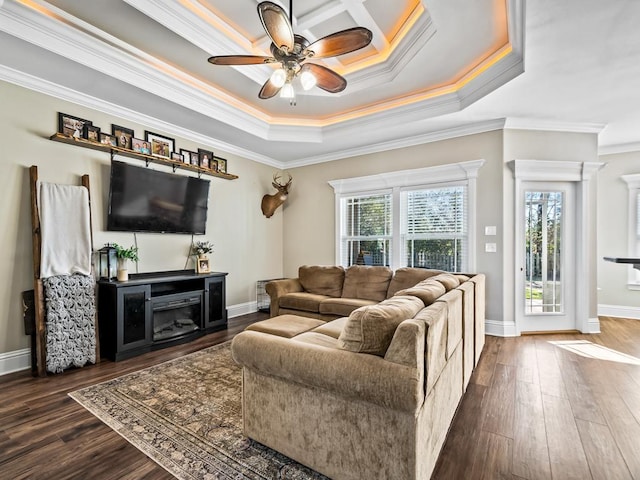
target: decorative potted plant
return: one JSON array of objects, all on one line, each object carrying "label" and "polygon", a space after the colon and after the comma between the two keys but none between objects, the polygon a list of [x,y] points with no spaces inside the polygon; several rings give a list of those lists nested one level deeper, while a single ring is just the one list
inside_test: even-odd
[{"label": "decorative potted plant", "polygon": [[208,241],[195,241],[192,247],[192,254],[197,256],[200,259],[207,259],[207,254],[213,252],[213,244]]},{"label": "decorative potted plant", "polygon": [[112,244],[116,250],[116,255],[118,264],[117,271],[117,281],[128,281],[128,260],[131,260],[135,262],[139,262],[138,248],[133,246],[127,249],[117,244]]}]

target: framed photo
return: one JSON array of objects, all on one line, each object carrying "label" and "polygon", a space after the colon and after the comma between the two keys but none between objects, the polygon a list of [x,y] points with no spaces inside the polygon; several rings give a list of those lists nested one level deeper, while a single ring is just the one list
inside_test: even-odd
[{"label": "framed photo", "polygon": [[101,132],[99,137],[100,139],[100,143],[105,144],[116,147],[118,145],[116,137],[108,134],[104,133]]},{"label": "framed photo", "polygon": [[190,163],[195,166],[198,166],[199,164],[199,154],[196,152],[191,152],[190,155]]},{"label": "framed photo", "polygon": [[172,152],[171,155],[171,159],[175,161],[182,162],[183,162],[183,158],[182,154],[176,152]]},{"label": "framed photo", "polygon": [[171,138],[151,132],[145,130],[145,139],[150,143],[151,149],[151,154],[155,156],[166,158],[171,158],[171,154],[174,150],[175,140]]},{"label": "framed photo", "polygon": [[202,149],[198,149],[199,162],[199,166],[204,169],[211,169],[211,161],[213,158],[213,152],[206,150]]},{"label": "framed photo", "polygon": [[150,155],[150,146],[148,142],[142,139],[134,138],[131,139],[132,148],[134,151],[140,153]]},{"label": "framed photo", "polygon": [[[182,161],[187,164],[191,164],[192,156],[195,155],[196,161],[198,153],[183,149],[180,149],[180,153],[182,156]],[[197,161],[196,163],[197,166]]]},{"label": "framed photo", "polygon": [[199,258],[195,260],[197,261],[197,263],[196,267],[197,271],[197,273],[210,273],[210,263],[208,258]]},{"label": "framed photo", "polygon": [[65,135],[77,138],[83,138],[84,126],[87,125],[92,125],[91,121],[59,112],[58,115],[58,132]]},{"label": "framed photo", "polygon": [[117,140],[117,146],[123,148],[132,149],[132,139],[134,136],[134,131],[131,129],[112,124],[112,134]]},{"label": "framed photo", "polygon": [[218,163],[218,171],[223,173],[227,173],[227,160],[222,158],[217,157],[216,159]]},{"label": "framed photo", "polygon": [[100,128],[91,124],[85,124],[83,131],[83,138],[84,138],[90,141],[96,142],[100,142]]},{"label": "framed photo", "polygon": [[211,160],[211,170],[217,172],[218,170],[218,161],[216,157],[213,157],[215,158]]}]

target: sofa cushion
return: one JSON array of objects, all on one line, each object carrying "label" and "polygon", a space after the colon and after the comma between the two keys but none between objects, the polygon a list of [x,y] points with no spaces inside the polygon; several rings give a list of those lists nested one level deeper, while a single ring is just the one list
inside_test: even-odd
[{"label": "sofa cushion", "polygon": [[325,323],[317,327],[311,331],[319,333],[338,339],[340,335],[343,330],[345,325],[348,320],[348,316],[345,316]]},{"label": "sofa cushion", "polygon": [[460,279],[456,275],[449,273],[442,273],[432,277],[431,279],[440,282],[445,288],[447,292],[456,287],[460,284]]},{"label": "sofa cushion", "polygon": [[280,297],[279,302],[279,308],[285,308],[313,312],[319,312],[319,306],[322,301],[331,297],[326,295],[322,295],[304,292],[291,292],[293,293],[288,293]]},{"label": "sofa cushion", "polygon": [[310,266],[306,265],[299,267],[298,273],[299,281],[306,292],[334,297],[341,297],[345,274],[343,266]]},{"label": "sofa cushion", "polygon": [[384,356],[391,341],[398,325],[404,320],[412,318],[425,306],[419,298],[411,296],[395,296],[376,305],[362,307],[352,312],[338,340],[339,348],[358,353],[367,353]]},{"label": "sofa cushion", "polygon": [[348,267],[345,273],[344,285],[342,291],[342,298],[353,298],[370,300],[379,302],[385,299],[389,284],[393,273],[390,268],[383,266],[369,266],[353,265]]},{"label": "sofa cushion", "polygon": [[399,296],[408,295],[415,296],[421,299],[425,306],[431,305],[434,302],[441,296],[446,293],[446,288],[441,282],[429,279],[420,282],[412,287],[398,291],[395,295]]},{"label": "sofa cushion", "polygon": [[377,301],[353,298],[329,298],[322,301],[319,306],[319,312],[323,314],[332,314],[347,317],[351,312],[360,307],[369,305],[373,305],[377,303]]},{"label": "sofa cushion", "polygon": [[325,322],[315,319],[293,315],[281,315],[269,319],[253,323],[246,328],[246,330],[258,331],[287,338],[291,338],[302,333],[313,329],[324,324]]},{"label": "sofa cushion", "polygon": [[423,280],[445,272],[438,270],[409,267],[403,267],[396,270],[389,284],[387,294],[387,298],[389,298],[396,294],[400,290],[412,287]]},{"label": "sofa cushion", "polygon": [[338,340],[336,338],[313,331],[303,333],[293,338],[293,341],[314,345],[330,348],[338,348],[337,345]]}]

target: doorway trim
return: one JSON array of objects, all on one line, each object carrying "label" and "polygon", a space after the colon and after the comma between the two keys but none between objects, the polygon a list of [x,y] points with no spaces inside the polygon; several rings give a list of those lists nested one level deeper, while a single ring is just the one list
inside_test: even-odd
[{"label": "doorway trim", "polygon": [[[590,319],[589,314],[591,301],[595,301],[590,292],[590,277],[596,260],[590,258],[589,247],[591,240],[595,241],[590,234],[592,226],[590,189],[590,181],[593,176],[605,163],[599,162],[591,162],[517,159],[509,162],[515,181],[515,195],[516,205],[514,219],[514,225],[517,232],[524,229],[524,222],[519,207],[522,201],[523,192],[523,183],[531,181],[552,182],[575,182],[575,249],[575,278],[567,280],[575,285],[575,301],[576,329],[584,333],[596,333],[600,331],[600,325],[597,317]],[[518,270],[524,256],[523,246],[516,241],[514,247],[514,277],[519,274]],[[514,302],[514,316],[517,334],[521,334],[521,326],[518,321],[519,316],[518,309],[522,307]],[[519,282],[514,282],[514,298],[517,297],[516,286]]]}]

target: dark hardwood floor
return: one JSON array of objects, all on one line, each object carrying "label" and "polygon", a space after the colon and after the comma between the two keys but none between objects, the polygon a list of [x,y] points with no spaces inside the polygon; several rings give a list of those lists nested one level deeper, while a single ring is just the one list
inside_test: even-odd
[{"label": "dark hardwood floor", "polygon": [[[434,473],[433,479],[640,479],[640,321],[601,318],[602,333],[595,335],[561,334],[506,338],[488,337],[482,357],[460,406]],[[99,364],[40,379],[25,371],[0,377],[0,479],[167,479],[174,478],[70,398],[68,392],[193,352],[228,340],[252,322],[265,318],[266,314],[252,314],[232,320],[233,328],[203,337],[191,343],[161,350],[117,363],[104,360]]]}]

